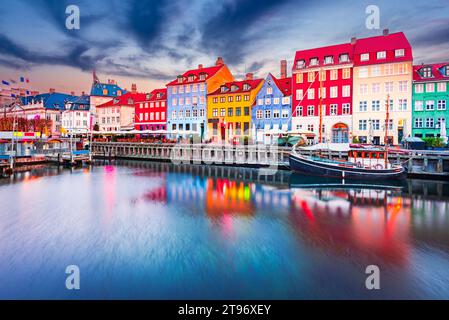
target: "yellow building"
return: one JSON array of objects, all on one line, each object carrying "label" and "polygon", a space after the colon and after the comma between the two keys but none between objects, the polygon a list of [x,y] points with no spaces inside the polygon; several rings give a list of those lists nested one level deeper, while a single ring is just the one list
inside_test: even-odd
[{"label": "yellow building", "polygon": [[252,74],[248,74],[245,80],[241,81],[228,82],[224,84],[214,92],[208,95],[207,111],[208,125],[208,138],[216,142],[221,141],[226,142],[230,142],[234,139],[251,135],[251,109],[255,102],[257,95],[263,84],[263,79],[253,79]]}]

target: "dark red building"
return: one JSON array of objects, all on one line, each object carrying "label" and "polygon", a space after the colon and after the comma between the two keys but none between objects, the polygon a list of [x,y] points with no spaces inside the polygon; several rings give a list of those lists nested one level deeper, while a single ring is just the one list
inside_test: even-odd
[{"label": "dark red building", "polygon": [[145,100],[136,104],[135,109],[135,126],[136,130],[166,130],[167,116],[167,89],[154,89],[151,93],[147,94]]}]

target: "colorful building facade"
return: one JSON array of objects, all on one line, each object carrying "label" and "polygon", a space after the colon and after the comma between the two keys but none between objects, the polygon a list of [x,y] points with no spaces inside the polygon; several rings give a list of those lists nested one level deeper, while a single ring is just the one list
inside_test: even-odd
[{"label": "colorful building facade", "polygon": [[[354,54],[353,131],[354,140],[364,143],[384,144],[387,130],[389,143],[396,144],[401,143],[403,138],[411,135],[412,121],[412,88],[413,58],[412,49],[406,37],[402,32],[389,34],[388,30],[384,30],[384,35],[362,39],[353,39]],[[388,113],[389,122],[387,125],[387,98],[390,111]]]},{"label": "colorful building facade", "polygon": [[285,133],[291,130],[291,96],[292,88],[291,77],[287,77],[278,79],[271,74],[268,74],[258,94],[257,95],[255,104],[252,108],[252,115],[251,119],[252,125],[251,133],[257,135],[252,137],[255,142],[267,142],[268,140],[264,133],[273,132],[283,132]]},{"label": "colorful building facade", "polygon": [[315,134],[315,138],[311,137],[309,143],[320,142],[349,143],[352,124],[353,60],[353,48],[351,43],[341,44],[296,52],[292,74],[292,109],[293,113],[292,122],[292,130],[306,130]]},{"label": "colorful building facade", "polygon": [[414,137],[418,137],[422,138],[429,137],[438,137],[441,133],[442,126],[446,126],[446,132],[449,132],[449,62],[443,63],[425,65],[413,66],[413,76],[414,80],[413,87],[413,128],[412,132]]},{"label": "colorful building facade", "polygon": [[141,102],[136,104],[135,109],[135,130],[165,130],[167,121],[167,89],[155,89],[150,93],[146,95],[145,100]]},{"label": "colorful building facade", "polygon": [[225,82],[233,81],[234,79],[230,71],[224,62],[222,58],[218,57],[215,66],[205,68],[200,64],[197,69],[187,71],[183,74],[178,76],[177,79],[167,84],[167,127],[169,131],[189,131],[197,133],[203,140],[207,135],[207,95],[217,90]]},{"label": "colorful building facade", "polygon": [[104,104],[126,93],[126,91],[119,87],[114,80],[108,80],[108,83],[101,83],[94,73],[94,81],[91,88],[90,99],[90,110],[92,114],[94,119],[94,123],[99,124],[97,118],[97,112],[96,107],[100,105]]},{"label": "colorful building facade", "polygon": [[227,82],[223,84],[214,92],[208,95],[207,100],[208,138],[215,142],[229,142],[234,138],[238,138],[251,135],[251,111],[256,99],[256,97],[263,85],[263,79],[253,79],[253,74],[247,74],[246,79],[242,81],[237,81]]},{"label": "colorful building facade", "polygon": [[101,105],[97,106],[97,111],[99,130],[102,131],[118,131],[133,130],[135,127],[135,105],[145,100],[147,94],[134,92],[128,92]]},{"label": "colorful building facade", "polygon": [[90,111],[90,97],[87,95],[83,95],[71,101],[66,104],[66,109],[62,113],[62,126],[61,130],[63,134],[66,133],[80,133],[87,132],[93,129],[93,117]]}]

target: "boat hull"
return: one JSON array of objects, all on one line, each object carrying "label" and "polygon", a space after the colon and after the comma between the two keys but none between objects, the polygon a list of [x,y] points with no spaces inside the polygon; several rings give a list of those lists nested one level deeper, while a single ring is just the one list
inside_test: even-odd
[{"label": "boat hull", "polygon": [[372,180],[395,179],[402,179],[406,177],[405,170],[403,167],[388,169],[383,169],[379,170],[350,167],[341,167],[327,163],[312,160],[305,157],[297,156],[292,154],[289,158],[291,171],[320,176],[347,179],[367,179]]}]

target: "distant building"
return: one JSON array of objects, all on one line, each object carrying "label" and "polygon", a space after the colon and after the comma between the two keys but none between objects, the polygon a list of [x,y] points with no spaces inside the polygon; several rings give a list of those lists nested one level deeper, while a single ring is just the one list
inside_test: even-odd
[{"label": "distant building", "polygon": [[135,127],[135,106],[146,99],[146,94],[137,92],[134,84],[133,86],[133,92],[128,92],[105,103],[97,106],[97,118],[100,131],[110,131],[133,130]]},{"label": "distant building", "polygon": [[227,82],[223,84],[215,91],[208,95],[207,113],[208,121],[208,138],[218,142],[224,141],[228,142],[232,139],[251,135],[250,129],[251,127],[251,109],[255,102],[257,95],[263,84],[263,79],[253,79],[253,76],[250,72],[243,81],[237,81]]},{"label": "distant building", "polygon": [[97,114],[96,107],[110,101],[115,98],[119,97],[126,93],[126,91],[119,87],[114,80],[108,80],[108,83],[101,83],[94,72],[94,82],[93,82],[90,94],[90,111],[94,118],[94,124],[98,123],[97,118]]},{"label": "distant building", "polygon": [[412,114],[413,118],[413,136],[422,138],[429,137],[436,137],[440,136],[441,128],[442,124],[446,126],[446,130],[449,134],[449,62],[444,63],[418,65],[413,67],[413,110]]},{"label": "distant building", "polygon": [[136,104],[135,111],[135,130],[165,130],[167,122],[167,89],[157,89],[146,95],[144,100]]},{"label": "distant building", "polygon": [[[251,129],[256,132],[256,137],[252,137],[258,142],[263,142],[267,140],[264,134],[272,130],[272,132],[281,131],[286,133],[287,131],[291,130],[291,96],[292,88],[291,77],[286,77],[286,70],[282,69],[280,79],[278,79],[269,73],[264,82],[262,87],[257,95],[255,104],[252,108],[252,126],[256,130]],[[282,63],[283,68],[286,68],[286,64]]]},{"label": "distant building", "polygon": [[90,111],[90,98],[87,94],[70,101],[66,105],[66,109],[62,113],[62,131],[69,133],[80,133],[89,131],[93,129],[93,117]]},{"label": "distant building", "polygon": [[[402,139],[412,134],[412,88],[413,58],[412,49],[406,37],[402,32],[389,34],[388,30],[384,30],[383,35],[362,39],[354,39],[354,77],[353,84],[354,88],[353,101],[354,106],[353,119],[353,135],[359,141],[365,143],[384,144],[385,133],[388,128],[388,135],[389,143],[397,144],[401,143]],[[386,123],[387,115],[386,108],[389,95],[389,124]]]},{"label": "distant building", "polygon": [[207,105],[207,94],[214,92],[224,83],[235,80],[222,58],[218,57],[215,66],[205,68],[200,64],[197,69],[190,70],[179,76],[174,80],[167,84],[167,125],[169,130],[191,131],[196,132],[204,138],[207,134],[207,119],[206,115]]}]

